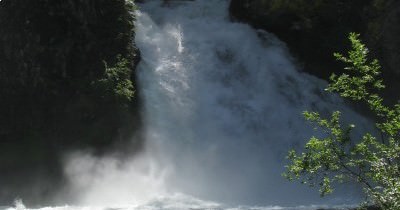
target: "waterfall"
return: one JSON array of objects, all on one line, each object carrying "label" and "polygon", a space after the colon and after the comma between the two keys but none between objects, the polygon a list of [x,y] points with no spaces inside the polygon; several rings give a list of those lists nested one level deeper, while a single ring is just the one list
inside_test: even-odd
[{"label": "waterfall", "polygon": [[75,196],[79,205],[95,205],[108,206],[129,204],[148,209],[169,209],[210,208],[224,204],[231,206],[290,206],[320,204],[332,205],[357,202],[358,191],[349,186],[330,198],[320,199],[317,190],[285,180],[280,174],[284,172],[285,156],[290,148],[300,148],[313,133],[312,127],[305,122],[301,114],[305,110],[313,110],[328,114],[330,110],[342,110],[349,119],[364,122],[363,118],[346,107],[339,98],[325,93],[327,83],[300,71],[288,53],[284,43],[268,32],[255,30],[245,24],[232,22],[229,17],[227,0],[170,1],[167,6],[160,1],[148,1],[138,6],[136,26],[136,42],[142,54],[142,60],[138,68],[138,85],[143,105],[141,112],[144,120],[143,135],[146,140],[145,149],[138,155],[122,160],[112,156],[99,159],[83,152],[72,154],[67,158],[65,171],[71,185],[68,190]]},{"label": "waterfall", "polygon": [[[220,0],[200,0],[184,3],[161,7],[159,1],[151,1],[141,6],[137,22],[137,43],[142,53],[143,60],[139,68],[139,85],[144,103],[145,132],[148,145],[161,158],[162,165],[168,165],[173,171],[167,179],[167,187],[206,199],[239,204],[296,204],[318,202],[318,193],[305,187],[288,182],[281,177],[284,167],[285,155],[289,149],[303,144],[312,134],[312,127],[305,122],[301,115],[303,110],[318,110],[327,114],[327,110],[346,109],[338,98],[327,96],[324,92],[325,82],[301,72],[296,68],[283,43],[267,32],[257,31],[244,24],[230,22],[228,11],[228,1]],[[347,110],[348,115],[355,115]]]}]

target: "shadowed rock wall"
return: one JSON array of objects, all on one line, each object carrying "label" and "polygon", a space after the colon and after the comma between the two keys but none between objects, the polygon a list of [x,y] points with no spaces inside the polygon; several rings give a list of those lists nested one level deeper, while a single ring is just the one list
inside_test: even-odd
[{"label": "shadowed rock wall", "polygon": [[[134,7],[133,3],[120,0],[1,0],[0,6],[0,202],[11,202],[15,197],[20,197],[27,201],[38,201],[50,195],[57,188],[55,184],[62,182],[60,159],[63,154],[74,149],[89,149],[98,154],[104,153],[113,146],[123,142],[130,141],[131,137],[140,125],[140,120],[137,111],[137,96],[132,97],[135,86],[134,69],[139,60],[139,54],[133,43],[134,35]],[[133,148],[138,149],[141,142],[137,141]]]}]

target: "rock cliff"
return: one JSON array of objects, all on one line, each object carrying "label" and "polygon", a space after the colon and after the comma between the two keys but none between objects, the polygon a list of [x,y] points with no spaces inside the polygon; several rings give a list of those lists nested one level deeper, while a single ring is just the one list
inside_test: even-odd
[{"label": "rock cliff", "polygon": [[[0,5],[0,123],[0,200],[10,202],[17,197],[21,197],[30,202],[47,197],[56,189],[55,184],[62,182],[60,161],[63,154],[76,148],[93,150],[98,155],[119,142],[128,140],[140,123],[137,107],[137,97],[133,95],[135,86],[134,69],[139,60],[139,53],[133,42],[134,34],[134,5],[131,1],[119,0],[1,0]],[[138,141],[136,147],[141,146]]]},{"label": "rock cliff", "polygon": [[303,66],[303,70],[322,78],[327,79],[332,72],[340,73],[343,66],[334,60],[333,52],[346,52],[349,45],[347,38],[349,32],[356,32],[361,34],[364,41],[370,49],[373,56],[379,59],[383,67],[384,76],[388,89],[385,94],[393,101],[399,99],[400,93],[398,92],[400,75],[400,26],[400,2],[393,0],[339,0],[335,1],[325,0],[314,0],[310,1],[302,0],[231,0],[230,12],[234,20],[248,23],[256,28],[263,29],[275,34],[286,43],[291,51]]}]

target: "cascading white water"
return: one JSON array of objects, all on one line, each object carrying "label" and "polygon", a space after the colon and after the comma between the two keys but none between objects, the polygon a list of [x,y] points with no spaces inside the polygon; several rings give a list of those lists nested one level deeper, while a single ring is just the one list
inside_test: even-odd
[{"label": "cascading white water", "polygon": [[[227,0],[172,1],[167,7],[160,1],[146,1],[137,13],[136,32],[136,42],[142,54],[142,59],[138,71],[139,91],[143,100],[144,135],[146,139],[145,150],[139,155],[122,161],[112,157],[97,159],[82,153],[71,155],[66,166],[66,173],[71,184],[69,190],[80,205],[119,206],[133,205],[140,209],[161,209],[222,208],[221,202],[227,205],[297,206],[323,203],[330,205],[356,202],[358,195],[351,195],[356,191],[345,189],[336,196],[321,200],[316,190],[297,184],[288,182],[280,176],[284,169],[286,152],[291,148],[299,148],[312,134],[312,127],[305,123],[301,115],[303,110],[317,110],[323,112],[340,109],[351,119],[363,122],[362,118],[345,107],[340,99],[324,94],[325,82],[298,71],[282,43],[269,33],[255,30],[244,24],[230,22]],[[205,202],[192,197],[219,202],[215,203]],[[60,207],[60,209],[75,209],[71,207]]]},{"label": "cascading white water", "polygon": [[[257,32],[245,24],[233,23],[229,20],[227,0],[198,0],[169,6],[161,6],[161,1],[151,1],[141,6],[141,11],[138,15],[137,28],[137,43],[142,53],[143,59],[139,69],[139,85],[144,103],[145,133],[149,148],[156,148],[153,152],[162,157],[161,165],[168,165],[173,171],[166,179],[166,187],[205,199],[238,204],[278,204],[282,205],[305,204],[319,202],[317,193],[306,188],[286,181],[280,176],[284,169],[284,158],[289,148],[300,145],[312,135],[310,126],[305,123],[301,115],[303,110],[312,109],[321,111],[341,109],[339,99],[327,96],[322,92],[326,83],[300,72],[295,67],[282,44],[271,35],[265,32]],[[351,115],[357,114],[346,111]]]}]

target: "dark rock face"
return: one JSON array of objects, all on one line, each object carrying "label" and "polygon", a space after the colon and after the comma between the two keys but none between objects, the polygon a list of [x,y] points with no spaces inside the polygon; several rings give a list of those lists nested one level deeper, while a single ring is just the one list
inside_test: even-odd
[{"label": "dark rock face", "polygon": [[[91,149],[100,154],[119,142],[130,140],[130,136],[139,125],[140,120],[137,111],[137,98],[128,96],[124,98],[119,97],[112,91],[120,91],[117,81],[122,76],[126,85],[124,92],[133,93],[134,76],[133,72],[139,60],[139,52],[134,46],[133,4],[122,0],[1,0],[0,5],[0,185],[0,202],[10,202],[18,196],[28,200],[37,201],[51,194],[56,188],[54,184],[61,181],[60,156],[71,149]],[[113,69],[117,72],[124,72],[116,77],[107,76],[106,67],[115,68],[122,59],[124,64],[123,71],[118,71],[120,67]],[[101,80],[107,87],[98,87]],[[137,142],[136,149],[141,145]]]},{"label": "dark rock face", "polygon": [[381,62],[383,69],[385,81],[389,89],[386,94],[389,96],[396,96],[395,100],[400,100],[400,61],[400,1],[382,1],[387,3],[386,4],[382,4],[378,14],[376,14],[376,18],[368,22],[368,26],[365,38],[370,47],[372,52],[376,51],[375,55]]},{"label": "dark rock face", "polygon": [[387,81],[389,89],[386,94],[392,98],[400,96],[396,90],[400,87],[397,82],[400,77],[399,63],[400,59],[400,20],[399,16],[400,2],[392,0],[354,0],[350,1],[344,0],[333,1],[327,0],[314,0],[310,1],[302,0],[231,0],[230,13],[235,20],[247,23],[257,28],[263,29],[275,34],[286,43],[292,52],[304,64],[304,70],[321,78],[327,79],[332,72],[341,73],[342,65],[334,60],[333,53],[338,52],[344,53],[350,47],[347,38],[349,32],[361,33],[363,39],[367,44],[374,56],[381,60],[384,76]]}]

